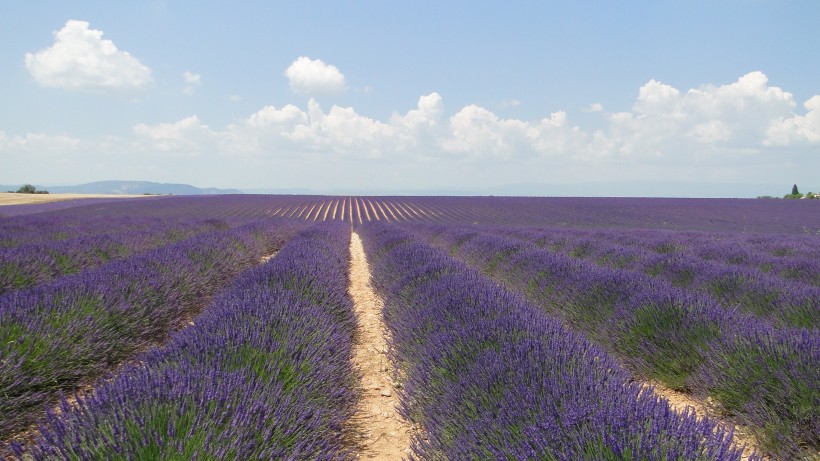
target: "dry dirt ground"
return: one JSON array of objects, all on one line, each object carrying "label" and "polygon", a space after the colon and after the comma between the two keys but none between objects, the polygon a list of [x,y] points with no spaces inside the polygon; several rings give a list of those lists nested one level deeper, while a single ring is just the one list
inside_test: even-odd
[{"label": "dry dirt ground", "polygon": [[119,198],[148,197],[143,195],[122,195],[100,194],[23,194],[3,192],[0,195],[0,206],[5,205],[33,204],[84,198]]},{"label": "dry dirt ground", "polygon": [[[708,404],[693,398],[690,396],[666,387],[657,382],[650,382],[645,385],[654,387],[654,393],[668,400],[669,404],[673,411],[682,414],[690,406],[698,418],[711,417],[716,420],[720,420],[719,416],[715,415],[713,410],[709,408]],[[746,428],[737,426],[733,426],[734,431],[733,434],[734,444],[739,447],[745,446],[741,460],[748,460],[754,451],[759,445],[756,439],[750,434]]]},{"label": "dry dirt ground", "polygon": [[363,459],[382,460],[398,460],[410,454],[410,440],[413,429],[412,424],[405,420],[397,411],[399,401],[396,390],[395,374],[387,354],[388,348],[386,339],[387,331],[383,323],[381,313],[383,302],[374,291],[370,282],[370,273],[366,257],[359,236],[353,232],[351,240],[350,294],[354,303],[354,308],[358,324],[354,349],[354,365],[359,371],[362,377],[362,400],[352,423],[363,435],[360,445],[359,457]]}]

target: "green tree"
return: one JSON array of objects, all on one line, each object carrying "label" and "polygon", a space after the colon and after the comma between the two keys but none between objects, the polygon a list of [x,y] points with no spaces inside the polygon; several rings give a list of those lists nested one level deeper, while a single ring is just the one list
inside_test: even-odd
[{"label": "green tree", "polygon": [[17,190],[17,193],[32,194],[33,194],[37,193],[36,188],[36,187],[30,184],[25,184]]},{"label": "green tree", "polygon": [[791,195],[798,195],[800,194],[798,188],[798,187],[795,183],[792,188]]}]

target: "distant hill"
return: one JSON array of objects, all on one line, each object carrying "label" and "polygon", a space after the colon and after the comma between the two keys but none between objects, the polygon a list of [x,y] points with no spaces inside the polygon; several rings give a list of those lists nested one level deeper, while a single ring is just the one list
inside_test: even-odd
[{"label": "distant hill", "polygon": [[[175,184],[144,181],[100,181],[85,184],[70,186],[44,186],[36,185],[37,190],[46,190],[52,193],[106,194],[122,195],[131,194],[135,195],[148,194],[196,195],[213,194],[241,194],[242,191],[234,189],[201,188],[186,184]],[[0,185],[0,190],[4,191],[11,190],[17,190],[20,186],[10,186]]]}]

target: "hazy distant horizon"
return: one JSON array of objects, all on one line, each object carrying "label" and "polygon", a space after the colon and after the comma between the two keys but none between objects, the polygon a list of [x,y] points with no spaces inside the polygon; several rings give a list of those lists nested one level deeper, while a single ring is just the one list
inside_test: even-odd
[{"label": "hazy distant horizon", "polygon": [[[193,184],[111,180],[84,184],[33,184],[40,190],[48,190],[52,193],[111,193],[130,194],[155,193],[181,195],[206,193],[213,194],[231,193],[296,195],[359,196],[516,196],[547,197],[640,197],[701,198],[756,198],[762,196],[782,197],[791,191],[791,185],[773,184],[700,184],[695,193],[691,183],[658,182],[608,183],[548,184],[511,184],[483,189],[406,189],[328,188],[322,189],[269,187],[265,188],[211,188]],[[0,191],[15,190],[24,184],[16,183],[7,185],[0,184]],[[820,187],[799,186],[802,193],[820,191]]]}]

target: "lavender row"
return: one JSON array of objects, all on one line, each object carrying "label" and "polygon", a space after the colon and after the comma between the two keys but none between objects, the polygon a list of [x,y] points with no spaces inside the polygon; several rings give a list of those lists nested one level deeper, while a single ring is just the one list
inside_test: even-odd
[{"label": "lavender row", "polygon": [[110,226],[108,233],[96,235],[86,235],[64,240],[41,243],[32,243],[9,248],[0,248],[0,294],[11,290],[24,288],[62,276],[97,267],[112,260],[125,258],[146,250],[186,239],[209,230],[224,230],[229,226],[223,222],[213,220],[196,222],[192,221],[182,222],[154,219],[147,222],[140,222],[138,231],[133,229],[131,220],[125,223],[109,222]]},{"label": "lavender row", "polygon": [[572,253],[582,257],[619,258],[611,260],[615,263],[628,262],[637,255],[657,254],[674,256],[683,254],[687,258],[709,261],[731,267],[737,266],[787,280],[820,286],[820,238],[813,236],[801,236],[777,234],[760,234],[754,235],[637,230],[633,231],[560,229],[516,228],[496,228],[496,233],[537,243],[541,246]]},{"label": "lavender row", "polygon": [[118,219],[133,216],[145,216],[175,219],[198,219],[203,217],[224,220],[258,219],[272,216],[274,211],[284,206],[290,206],[310,200],[314,202],[322,197],[315,196],[260,195],[241,195],[165,196],[145,199],[113,201],[86,206],[77,206],[69,209],[50,212],[45,215],[58,217],[62,216],[85,217],[93,218],[102,215]]},{"label": "lavender row", "polygon": [[163,219],[148,214],[144,216],[136,215],[129,215],[117,217],[107,216],[105,214],[85,215],[72,214],[67,212],[60,214],[52,214],[25,216],[10,218],[0,218],[0,248],[13,248],[23,245],[42,244],[65,241],[76,238],[106,235],[117,232],[128,231],[150,231],[157,228],[165,228],[171,223],[176,223],[182,226],[191,225],[197,223],[192,219]]},{"label": "lavender row", "polygon": [[197,311],[217,292],[228,284],[241,271],[257,263],[260,257],[277,249],[303,224],[267,220],[228,231],[207,233],[127,259],[113,262],[95,269],[22,290],[12,291],[0,297],[0,439],[4,439],[25,428],[62,391],[69,391],[167,335],[171,328],[182,321],[182,317]]},{"label": "lavender row", "polygon": [[[813,328],[820,328],[820,287],[798,281],[788,280],[748,267],[723,263],[713,260],[705,260],[698,255],[693,245],[684,243],[687,239],[643,232],[644,239],[641,244],[621,245],[622,235],[610,232],[597,232],[593,235],[573,234],[564,231],[552,232],[544,230],[519,230],[503,228],[486,228],[481,231],[507,236],[581,258],[618,269],[636,270],[668,281],[677,286],[710,294],[724,306],[769,319],[777,325]],[[819,278],[809,268],[814,265],[820,273],[820,261],[808,263],[804,261],[790,266],[807,270],[806,278]]]},{"label": "lavender row", "polygon": [[[747,233],[769,233],[820,236],[820,215],[817,204],[810,201],[783,201],[715,199],[598,198],[514,197],[380,197],[371,199],[383,205],[392,204],[404,220],[450,224],[481,224],[585,228],[690,230]],[[296,210],[305,211],[337,196],[229,195],[220,196],[159,197],[146,199],[112,201],[44,213],[40,216],[104,216],[115,217],[147,215],[168,218],[196,218],[207,216],[218,219],[259,218],[287,212],[291,215]],[[350,219],[349,208],[343,217],[337,215],[336,219]]]},{"label": "lavender row", "polygon": [[715,260],[729,264],[756,267],[769,271],[772,265],[785,264],[793,260],[812,259],[820,258],[820,247],[817,235],[757,234],[729,233],[675,232],[641,231],[637,232],[613,232],[620,243],[647,248],[660,253],[690,250],[704,259]]},{"label": "lavender row", "polygon": [[675,287],[665,281],[651,278],[639,272],[613,269],[534,247],[520,241],[456,228],[441,230],[433,237],[434,229],[417,227],[417,231],[448,247],[461,258],[526,295],[545,309],[616,353],[639,374],[677,389],[712,396],[727,414],[742,423],[750,425],[766,448],[776,455],[789,459],[816,452],[820,447],[820,350],[820,333],[798,328],[775,328],[769,323],[748,315],[720,307],[711,297]]},{"label": "lavender row", "polygon": [[740,460],[740,450],[731,447],[731,435],[706,418],[699,419],[690,411],[678,415],[649,389],[635,382],[607,353],[512,293],[438,250],[419,242],[397,226],[370,224],[361,229],[377,287],[385,299],[385,321],[391,333],[395,360],[407,378],[402,395],[402,413],[424,427],[424,434],[413,439],[415,459],[535,459],[568,460],[632,459],[661,460]]},{"label": "lavender row", "polygon": [[[353,459],[343,443],[345,422],[355,413],[357,378],[350,364],[352,335],[355,327],[351,301],[346,294],[349,232],[346,225],[317,225],[295,236],[269,263],[242,273],[233,287],[218,297],[191,326],[175,334],[166,346],[139,356],[139,363],[125,367],[114,379],[103,383],[73,405],[63,402],[61,415],[51,413],[41,428],[41,435],[27,453],[35,459]],[[17,444],[16,453],[22,460],[27,451]]]},{"label": "lavender row", "polygon": [[820,236],[820,215],[817,204],[810,201],[778,201],[735,199],[614,198],[548,197],[415,197],[412,202],[426,209],[433,207],[440,210],[436,220],[445,224],[481,224],[581,228],[690,230],[716,232],[798,234]]}]

